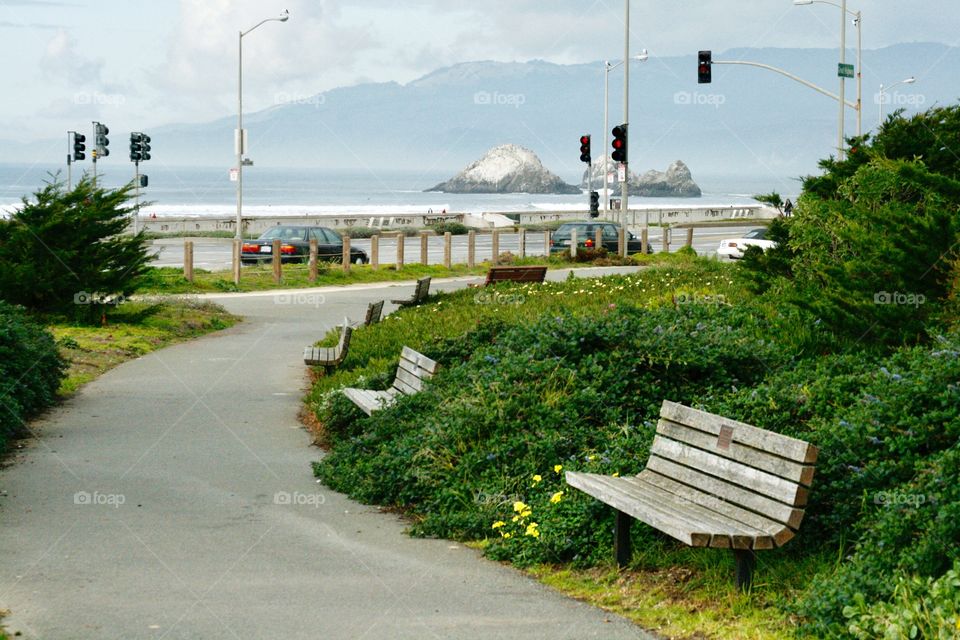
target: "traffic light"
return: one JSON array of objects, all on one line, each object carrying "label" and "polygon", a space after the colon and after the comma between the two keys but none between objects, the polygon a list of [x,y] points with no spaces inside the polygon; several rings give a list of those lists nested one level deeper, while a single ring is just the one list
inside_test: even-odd
[{"label": "traffic light", "polygon": [[146,175],[140,175],[139,178],[139,186],[143,188],[147,187],[148,185],[148,176]]},{"label": "traffic light", "polygon": [[591,218],[595,218],[599,217],[599,213],[600,197],[598,191],[590,191],[590,214]]},{"label": "traffic light", "polygon": [[580,161],[589,164],[591,163],[591,135],[584,135],[580,137]]},{"label": "traffic light", "polygon": [[85,144],[85,135],[73,132],[73,161],[81,161],[85,159],[85,152],[86,148]]},{"label": "traffic light", "polygon": [[150,151],[151,149],[150,143],[151,139],[150,136],[141,133],[140,148],[141,161],[147,161],[151,159]]},{"label": "traffic light", "polygon": [[615,127],[612,131],[614,138],[612,143],[613,151],[611,157],[616,162],[626,163],[628,157],[627,148],[628,144],[627,137],[628,124],[623,124]]},{"label": "traffic light", "polygon": [[95,121],[96,147],[96,157],[105,157],[109,155],[109,148],[108,150],[109,140],[107,137],[109,130],[107,126]]},{"label": "traffic light", "polygon": [[698,84],[709,84],[712,80],[712,52],[708,50],[706,51],[699,51],[698,58]]},{"label": "traffic light", "polygon": [[140,148],[142,134],[136,132],[130,133],[130,160],[137,163],[141,160],[141,146]]}]

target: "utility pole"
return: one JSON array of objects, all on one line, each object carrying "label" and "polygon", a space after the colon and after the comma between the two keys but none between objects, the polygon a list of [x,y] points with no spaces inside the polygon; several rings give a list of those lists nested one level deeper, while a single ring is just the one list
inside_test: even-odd
[{"label": "utility pole", "polygon": [[[630,55],[630,0],[625,0],[624,41],[624,114],[623,118],[624,128],[627,129],[629,124],[629,77]],[[621,213],[621,226],[625,229],[626,225],[628,206],[629,175],[628,158],[624,158],[623,166],[624,170],[624,176],[622,184]],[[624,253],[626,253],[626,246],[624,246]]]}]

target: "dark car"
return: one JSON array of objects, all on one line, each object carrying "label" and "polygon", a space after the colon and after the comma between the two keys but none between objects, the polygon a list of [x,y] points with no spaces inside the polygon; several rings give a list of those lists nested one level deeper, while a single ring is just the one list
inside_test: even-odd
[{"label": "dark car", "polygon": [[[245,241],[241,248],[241,260],[245,265],[272,260],[272,247],[274,240],[280,240],[281,262],[307,262],[309,255],[310,240],[316,238],[318,245],[318,259],[333,262],[342,262],[343,248],[343,240],[340,234],[331,229],[317,226],[274,226],[262,234],[258,239]],[[350,247],[350,262],[357,264],[369,262],[367,254],[362,249]]]},{"label": "dark car", "polygon": [[[570,251],[571,232],[575,229],[578,247],[589,249],[595,248],[595,239],[598,228],[602,233],[602,245],[608,252],[617,253],[618,247],[619,225],[613,223],[597,222],[575,222],[562,224],[551,236],[551,255]],[[627,236],[627,254],[641,253],[642,249],[642,241],[628,231]],[[652,249],[648,242],[647,253],[652,253]]]}]

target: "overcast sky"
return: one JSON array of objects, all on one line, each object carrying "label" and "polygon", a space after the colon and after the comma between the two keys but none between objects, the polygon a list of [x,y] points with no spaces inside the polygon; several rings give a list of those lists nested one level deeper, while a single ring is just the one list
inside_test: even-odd
[{"label": "overcast sky", "polygon": [[[23,140],[54,137],[69,129],[89,130],[91,120],[99,119],[121,132],[175,122],[202,121],[236,113],[238,31],[289,8],[291,19],[285,23],[267,23],[244,38],[244,112],[268,107],[282,100],[305,98],[330,88],[370,81],[407,82],[440,67],[472,60],[522,61],[537,58],[564,64],[617,58],[622,55],[624,0],[404,0],[279,0],[0,0],[0,56],[4,99],[0,101],[0,138]],[[651,56],[690,54],[701,48],[720,51],[733,47],[838,47],[840,9],[823,4],[794,7],[791,0],[632,0],[632,46],[649,48]],[[872,49],[902,42],[938,42],[957,46],[960,36],[955,0],[862,0],[848,4],[852,11],[864,6],[864,49]],[[848,33],[853,47],[855,29]]]}]

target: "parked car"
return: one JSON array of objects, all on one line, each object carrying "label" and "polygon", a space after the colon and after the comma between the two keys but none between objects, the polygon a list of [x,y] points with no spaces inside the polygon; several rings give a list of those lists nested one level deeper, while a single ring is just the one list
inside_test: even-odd
[{"label": "parked car", "polygon": [[[310,240],[314,238],[318,241],[318,260],[333,262],[342,262],[343,248],[343,240],[339,233],[329,228],[316,226],[277,226],[269,229],[257,239],[245,241],[241,248],[241,262],[245,264],[253,264],[266,261],[272,261],[272,246],[274,240],[280,240],[281,262],[306,262],[309,257]],[[366,263],[370,260],[363,250],[351,246],[350,253],[350,261],[355,264]]]},{"label": "parked car", "polygon": [[766,239],[766,235],[768,230],[765,226],[751,230],[742,236],[737,238],[725,239],[721,241],[717,252],[719,256],[734,259],[740,259],[748,246],[758,246],[765,250],[776,246],[776,242]]},{"label": "parked car", "polygon": [[[602,236],[602,247],[615,254],[618,249],[619,225],[613,223],[599,222],[572,222],[562,224],[551,236],[550,254],[569,252],[572,232],[576,230],[577,244],[579,248],[591,249],[595,247],[596,230],[601,230]],[[628,254],[640,253],[642,249],[642,241],[628,231],[627,236],[627,248]],[[653,253],[652,249],[648,243],[647,253]]]}]

